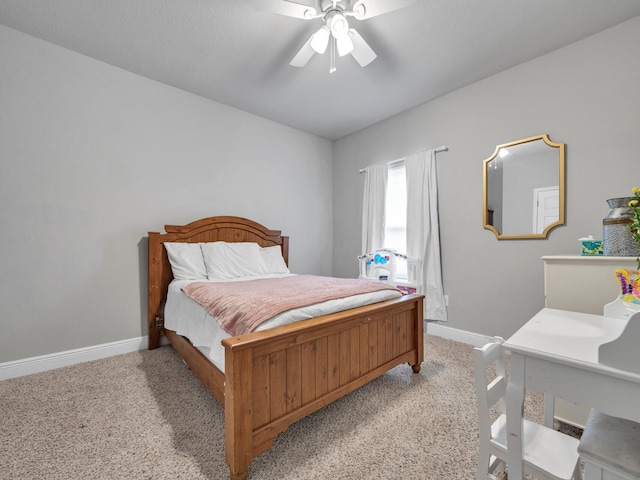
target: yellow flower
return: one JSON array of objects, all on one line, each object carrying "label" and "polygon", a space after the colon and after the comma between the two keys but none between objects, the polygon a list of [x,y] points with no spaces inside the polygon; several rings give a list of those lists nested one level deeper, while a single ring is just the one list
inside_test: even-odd
[{"label": "yellow flower", "polygon": [[632,190],[633,193],[636,194],[640,193],[640,188],[636,187],[633,187]]},{"label": "yellow flower", "polygon": [[639,204],[639,200],[635,199],[630,201],[629,200],[628,205],[630,207],[634,207]]}]

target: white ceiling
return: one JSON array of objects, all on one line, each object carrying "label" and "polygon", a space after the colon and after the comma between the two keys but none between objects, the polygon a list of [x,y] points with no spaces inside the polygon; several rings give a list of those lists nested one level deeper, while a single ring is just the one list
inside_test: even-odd
[{"label": "white ceiling", "polygon": [[[640,0],[417,0],[415,5],[363,21],[350,17],[350,23],[379,55],[374,62],[363,68],[349,55],[337,59],[337,72],[329,75],[329,54],[315,55],[305,68],[290,67],[288,63],[307,39],[322,24],[320,19],[306,21],[256,10],[251,0],[0,0],[0,24],[26,33],[107,63],[196,94],[331,140],[335,140],[456,89],[569,44],[640,14]],[[297,0],[308,5],[315,5],[314,0]]]}]

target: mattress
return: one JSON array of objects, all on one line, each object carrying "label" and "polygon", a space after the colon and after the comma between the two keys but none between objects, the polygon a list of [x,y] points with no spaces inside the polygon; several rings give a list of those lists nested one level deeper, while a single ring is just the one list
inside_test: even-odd
[{"label": "mattress", "polygon": [[[180,288],[194,282],[194,280],[173,280],[169,286],[165,311],[164,327],[189,339],[192,344],[197,348],[224,373],[224,349],[221,344],[222,340],[231,336],[221,328],[216,320],[200,305],[185,294]],[[259,331],[290,323],[367,305],[402,296],[399,291],[391,290],[380,291],[327,301],[284,312],[261,324],[255,331]],[[292,274],[265,275],[264,278],[275,278],[294,275]],[[257,277],[247,277],[231,280],[238,281],[255,280]]]}]

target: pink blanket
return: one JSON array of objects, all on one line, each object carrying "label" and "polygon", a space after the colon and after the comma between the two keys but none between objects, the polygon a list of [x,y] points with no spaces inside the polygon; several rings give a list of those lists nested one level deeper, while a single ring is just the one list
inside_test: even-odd
[{"label": "pink blanket", "polygon": [[293,309],[303,307],[324,301],[383,290],[397,290],[393,287],[379,282],[360,279],[349,279],[304,275],[297,275],[288,277],[252,280],[236,282],[194,282],[182,288],[186,295],[204,307],[210,315],[214,317],[225,331],[233,336],[251,332],[262,323],[278,314]]}]

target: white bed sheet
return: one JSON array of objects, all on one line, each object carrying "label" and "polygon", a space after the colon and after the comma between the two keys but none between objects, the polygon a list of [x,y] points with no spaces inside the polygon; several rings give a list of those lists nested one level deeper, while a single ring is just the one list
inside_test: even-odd
[{"label": "white bed sheet", "polygon": [[[180,288],[194,282],[194,280],[173,280],[169,286],[164,315],[164,324],[166,328],[188,338],[194,346],[198,349],[224,373],[224,349],[221,344],[222,340],[231,336],[221,328],[216,320],[199,304],[187,296]],[[378,302],[402,296],[400,292],[393,290],[383,290],[376,292],[362,294],[340,299],[331,300],[284,312],[261,324],[255,331],[258,331],[290,323]],[[275,278],[289,276],[294,274],[273,274],[259,278]],[[233,280],[238,281],[255,280],[257,277],[246,277]],[[209,281],[205,279],[197,281]]]}]

